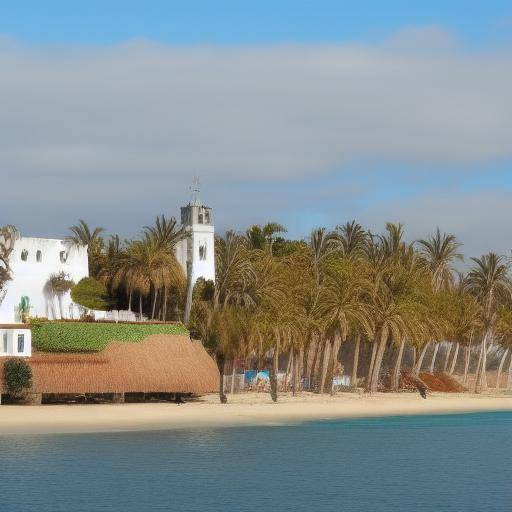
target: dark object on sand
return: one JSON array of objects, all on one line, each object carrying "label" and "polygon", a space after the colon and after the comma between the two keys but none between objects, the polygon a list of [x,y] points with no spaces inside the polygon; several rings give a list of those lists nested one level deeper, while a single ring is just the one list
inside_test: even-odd
[{"label": "dark object on sand", "polygon": [[174,402],[179,405],[182,404],[186,403],[185,402],[183,399],[181,394],[180,393],[176,393]]},{"label": "dark object on sand", "polygon": [[411,373],[403,371],[402,374],[402,382],[408,387],[417,389],[421,397],[425,399],[427,398],[427,393],[429,389],[427,385],[421,378],[417,377]]}]

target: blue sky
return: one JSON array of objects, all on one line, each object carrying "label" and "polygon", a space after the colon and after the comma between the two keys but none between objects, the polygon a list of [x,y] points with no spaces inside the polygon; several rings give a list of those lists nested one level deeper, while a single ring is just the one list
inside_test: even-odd
[{"label": "blue sky", "polygon": [[399,29],[409,26],[438,25],[454,31],[470,46],[475,47],[501,43],[511,38],[512,8],[509,1],[441,0],[420,1],[394,0],[350,1],[336,0],[189,0],[185,1],[153,0],[58,0],[1,0],[0,15],[2,31],[16,38],[35,43],[49,43],[112,44],[135,38],[144,38],[168,43],[189,44],[215,43],[220,44],[250,44],[283,42],[318,43],[348,41],[380,41]]},{"label": "blue sky", "polygon": [[379,231],[387,220],[404,222],[412,239],[440,227],[459,236],[469,256],[492,249],[508,253],[512,244],[512,80],[512,4],[508,1],[266,1],[60,1],[0,0],[0,176],[10,188],[0,207],[0,223],[12,222],[28,235],[61,236],[80,217],[130,237],[159,213],[177,215],[179,205],[186,201],[192,175],[200,175],[204,199],[214,207],[219,230],[273,220],[288,224],[291,237],[302,237],[319,225],[331,227],[354,218]]}]

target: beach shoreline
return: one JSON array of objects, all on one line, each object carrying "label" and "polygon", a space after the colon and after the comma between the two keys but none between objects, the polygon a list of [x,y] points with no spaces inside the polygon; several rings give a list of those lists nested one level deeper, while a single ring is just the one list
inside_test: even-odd
[{"label": "beach shoreline", "polygon": [[57,434],[144,431],[278,425],[311,421],[415,415],[454,414],[501,411],[512,411],[512,395],[498,394],[487,394],[483,395],[434,393],[425,400],[415,393],[391,393],[370,395],[349,393],[341,393],[332,397],[305,393],[295,397],[284,393],[277,404],[272,403],[268,394],[245,393],[231,396],[230,403],[221,406],[216,395],[208,395],[182,405],[171,403],[149,403],[27,406],[7,405],[0,406],[0,435]]}]

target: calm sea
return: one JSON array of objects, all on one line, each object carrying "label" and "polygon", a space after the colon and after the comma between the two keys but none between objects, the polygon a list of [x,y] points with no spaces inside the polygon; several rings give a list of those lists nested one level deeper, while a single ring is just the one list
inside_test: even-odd
[{"label": "calm sea", "polygon": [[512,412],[424,417],[399,417],[382,419],[320,422],[288,426],[214,429],[187,431],[44,436],[8,436],[0,438],[0,508],[1,512],[146,511],[306,511],[431,512],[512,511]]}]

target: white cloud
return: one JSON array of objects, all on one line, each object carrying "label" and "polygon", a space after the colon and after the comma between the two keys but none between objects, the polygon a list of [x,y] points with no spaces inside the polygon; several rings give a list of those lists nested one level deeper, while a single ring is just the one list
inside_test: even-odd
[{"label": "white cloud", "polygon": [[478,256],[491,250],[502,254],[511,255],[512,245],[512,228],[510,220],[512,216],[512,203],[510,199],[510,192],[485,189],[478,192],[465,193],[454,190],[446,190],[396,202],[388,203],[369,208],[361,215],[361,219],[378,229],[383,229],[383,220],[404,223],[409,240],[422,238],[431,233],[438,227],[443,231],[455,234],[463,244],[462,251],[466,256]]},{"label": "white cloud", "polygon": [[[64,48],[33,48],[0,38],[0,176],[2,180],[3,216],[31,230],[60,231],[82,215],[127,233],[162,211],[174,213],[183,199],[192,175],[200,175],[225,225],[280,216],[303,208],[315,209],[314,198],[321,196],[334,173],[339,176],[358,168],[387,168],[394,163],[410,166],[410,179],[425,179],[425,168],[434,180],[443,168],[474,169],[512,158],[512,59],[509,51],[473,55],[458,48],[451,35],[434,27],[404,31],[382,45],[214,47],[175,47],[137,41],[114,47]],[[363,170],[351,179],[356,189],[376,176]],[[301,180],[312,184],[307,194],[288,191],[289,185]],[[256,195],[256,185],[277,189],[275,193]],[[400,210],[405,220],[415,211],[410,209]],[[230,196],[230,185],[237,184],[237,197]],[[37,204],[38,214],[34,216],[28,204]],[[234,205],[245,205],[243,214]],[[319,211],[326,205],[318,202]]]}]

